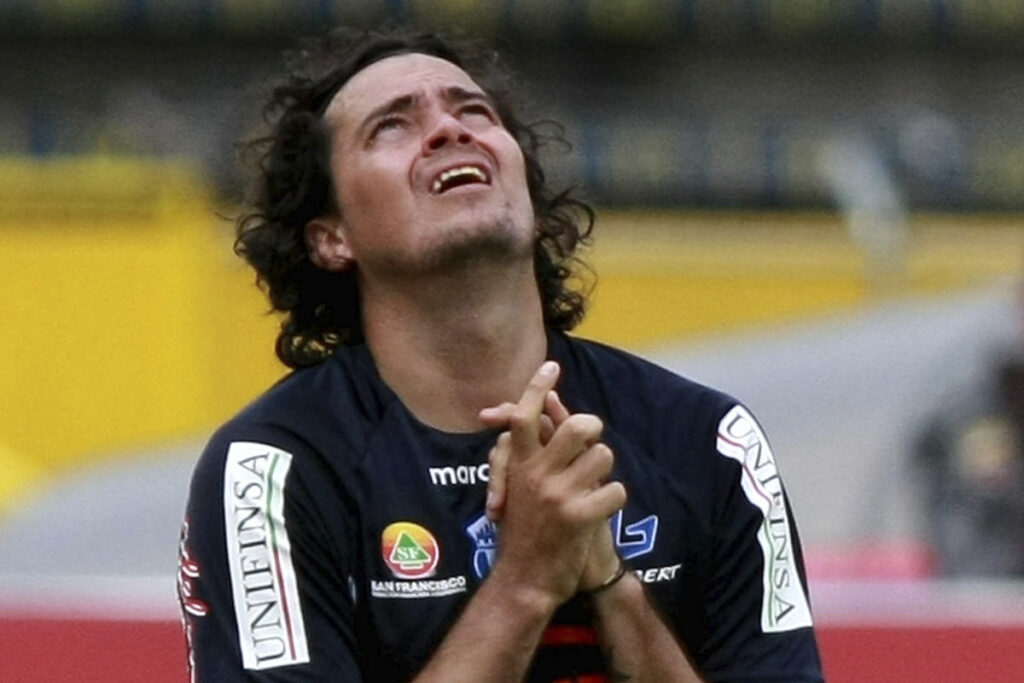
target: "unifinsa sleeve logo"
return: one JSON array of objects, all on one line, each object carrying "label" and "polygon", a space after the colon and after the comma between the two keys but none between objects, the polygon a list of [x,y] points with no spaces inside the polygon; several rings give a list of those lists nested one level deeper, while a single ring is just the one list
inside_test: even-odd
[{"label": "unifinsa sleeve logo", "polygon": [[224,502],[227,547],[235,613],[244,668],[256,670],[309,662],[309,655],[284,514],[285,482],[292,458],[291,454],[269,445],[247,442],[235,442],[230,445],[225,463]]},{"label": "unifinsa sleeve logo", "polygon": [[747,499],[762,512],[763,521],[758,530],[757,539],[764,557],[763,592],[761,615],[761,630],[766,633],[787,631],[812,625],[811,613],[797,571],[782,485],[775,460],[764,435],[754,419],[742,406],[736,406],[720,421],[716,443],[718,452],[739,462],[742,466],[740,485]]}]

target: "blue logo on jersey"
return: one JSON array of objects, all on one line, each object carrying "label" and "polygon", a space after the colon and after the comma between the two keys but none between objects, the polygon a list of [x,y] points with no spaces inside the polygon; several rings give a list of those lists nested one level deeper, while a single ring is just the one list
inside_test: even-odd
[{"label": "blue logo on jersey", "polygon": [[[655,544],[659,520],[657,515],[650,515],[636,522],[623,526],[623,512],[620,510],[609,520],[615,546],[619,554],[625,561],[651,552]],[[477,578],[484,579],[491,571],[497,549],[497,526],[483,514],[464,528],[466,533],[474,543],[473,568]]]},{"label": "blue logo on jersey", "polygon": [[481,579],[485,578],[491,570],[497,549],[497,526],[487,518],[486,514],[483,514],[464,529],[475,545],[473,560],[473,568],[477,577]]},{"label": "blue logo on jersey", "polygon": [[636,522],[627,525],[623,529],[623,511],[619,510],[610,520],[611,527],[614,543],[620,555],[625,561],[653,551],[655,543],[659,521],[658,516],[653,514]]}]

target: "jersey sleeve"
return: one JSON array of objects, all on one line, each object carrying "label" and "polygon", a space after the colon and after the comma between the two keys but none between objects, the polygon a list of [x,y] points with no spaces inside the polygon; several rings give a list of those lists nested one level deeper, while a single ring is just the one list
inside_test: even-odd
[{"label": "jersey sleeve", "polygon": [[743,406],[733,406],[719,422],[715,435],[716,467],[715,489],[717,505],[706,618],[709,634],[698,656],[705,676],[712,681],[823,681],[822,668],[815,639],[798,535],[774,455],[758,423]]},{"label": "jersey sleeve", "polygon": [[324,476],[316,470],[318,460],[302,442],[264,427],[218,434],[207,447],[193,473],[180,545],[178,587],[192,680],[207,683],[256,682],[361,681],[355,646],[355,593],[345,514],[336,496],[316,498],[309,481]]}]

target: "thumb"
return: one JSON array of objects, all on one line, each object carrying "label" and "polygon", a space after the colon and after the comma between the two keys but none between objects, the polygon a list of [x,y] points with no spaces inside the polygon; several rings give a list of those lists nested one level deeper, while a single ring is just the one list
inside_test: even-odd
[{"label": "thumb", "polygon": [[478,418],[486,427],[493,428],[506,428],[517,405],[508,401],[503,403],[480,410],[478,414]]}]

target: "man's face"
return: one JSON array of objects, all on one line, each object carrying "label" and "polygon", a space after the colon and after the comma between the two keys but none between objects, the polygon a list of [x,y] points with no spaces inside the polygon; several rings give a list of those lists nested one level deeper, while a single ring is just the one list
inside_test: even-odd
[{"label": "man's face", "polygon": [[520,146],[501,123],[486,93],[461,69],[447,61],[420,53],[388,57],[355,74],[338,92],[323,115],[331,133],[331,170],[341,215],[339,227],[351,260],[365,273],[422,272],[484,256],[525,257],[533,252],[533,212],[526,183],[524,161]]}]

